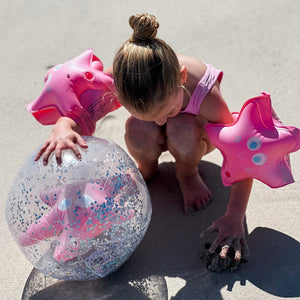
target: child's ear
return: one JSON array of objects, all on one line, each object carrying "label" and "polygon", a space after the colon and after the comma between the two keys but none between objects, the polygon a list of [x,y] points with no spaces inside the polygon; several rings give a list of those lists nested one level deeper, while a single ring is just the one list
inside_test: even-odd
[{"label": "child's ear", "polygon": [[183,65],[182,67],[181,65],[180,72],[181,80],[181,84],[184,84],[187,80],[187,68]]}]

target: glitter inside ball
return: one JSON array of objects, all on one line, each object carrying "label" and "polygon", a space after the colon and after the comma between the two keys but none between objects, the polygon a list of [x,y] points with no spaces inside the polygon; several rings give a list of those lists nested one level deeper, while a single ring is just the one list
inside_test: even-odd
[{"label": "glitter inside ball", "polygon": [[131,255],[143,238],[148,227],[152,213],[150,198],[146,185],[140,173],[134,163],[122,148],[115,144],[106,140],[93,137],[84,137],[88,146],[86,150],[80,149],[82,159],[78,160],[71,150],[64,150],[62,156],[62,164],[58,166],[54,154],[50,156],[48,165],[44,167],[42,159],[35,163],[34,158],[38,150],[33,152],[18,173],[9,193],[6,206],[6,217],[11,233],[22,251],[32,264],[45,275],[64,280],[87,280],[105,277],[118,269]]}]

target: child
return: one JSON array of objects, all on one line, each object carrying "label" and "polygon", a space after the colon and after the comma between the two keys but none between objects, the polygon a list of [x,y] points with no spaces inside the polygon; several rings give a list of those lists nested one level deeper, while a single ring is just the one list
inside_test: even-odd
[{"label": "child", "polygon": [[[133,30],[131,38],[126,41],[115,56],[112,70],[107,70],[107,74],[113,74],[114,80],[120,103],[133,115],[127,120],[125,139],[129,151],[136,161],[139,169],[146,180],[156,173],[158,165],[158,159],[163,151],[169,150],[176,160],[176,175],[182,192],[185,212],[190,213],[205,207],[212,197],[211,193],[198,172],[198,165],[202,157],[214,149],[205,131],[204,127],[207,122],[218,123],[229,123],[234,122],[232,116],[220,92],[220,85],[223,73],[212,66],[206,64],[194,58],[183,55],[177,54],[163,41],[155,37],[159,24],[154,16],[143,14],[131,16],[129,22]],[[241,259],[241,249],[247,250],[247,244],[245,240],[243,223],[247,204],[252,186],[252,180],[248,179],[232,184],[229,203],[225,215],[213,223],[202,235],[213,232],[218,230],[218,236],[209,251],[214,252],[219,245],[223,246],[221,256],[226,257],[229,246],[233,246],[236,252],[236,260]],[[56,160],[61,163],[61,153],[63,149],[71,149],[79,159],[81,157],[76,144],[86,149],[86,143],[80,135],[81,129],[71,118],[61,117],[54,126],[52,134],[36,156],[36,160],[43,156],[45,165],[51,152],[55,151]]]}]

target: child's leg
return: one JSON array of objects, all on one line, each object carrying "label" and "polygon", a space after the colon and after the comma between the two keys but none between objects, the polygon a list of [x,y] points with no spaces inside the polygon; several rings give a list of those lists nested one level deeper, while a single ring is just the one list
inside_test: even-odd
[{"label": "child's leg", "polygon": [[168,149],[176,160],[176,174],[183,195],[184,205],[184,209],[186,213],[191,213],[204,207],[211,200],[211,193],[198,172],[198,165],[201,160],[202,156],[213,150],[214,146],[210,142],[204,128],[206,121],[203,117],[186,114],[180,114],[175,117],[168,119],[166,132]]},{"label": "child's leg", "polygon": [[131,116],[126,123],[126,128],[125,139],[127,147],[130,153],[136,161],[139,169],[142,175],[145,180],[149,179],[157,171],[158,165],[158,159],[162,152],[162,151],[166,150],[166,138],[164,133],[161,127],[154,122],[147,122],[139,120]]}]

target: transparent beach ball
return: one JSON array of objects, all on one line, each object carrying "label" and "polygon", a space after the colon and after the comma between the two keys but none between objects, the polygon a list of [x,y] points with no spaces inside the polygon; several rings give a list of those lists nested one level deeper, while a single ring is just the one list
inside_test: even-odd
[{"label": "transparent beach ball", "polygon": [[78,160],[71,150],[63,150],[61,166],[57,164],[54,154],[49,158],[48,166],[44,166],[42,159],[34,163],[34,158],[38,150],[33,152],[20,170],[13,183],[8,196],[6,207],[6,217],[11,233],[21,250],[33,265],[45,275],[64,280],[87,280],[105,277],[115,271],[128,259],[144,237],[150,221],[152,209],[147,187],[140,173],[131,159],[124,150],[114,143],[94,137],[84,137],[88,146],[87,150],[80,149],[82,159]]}]

